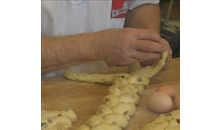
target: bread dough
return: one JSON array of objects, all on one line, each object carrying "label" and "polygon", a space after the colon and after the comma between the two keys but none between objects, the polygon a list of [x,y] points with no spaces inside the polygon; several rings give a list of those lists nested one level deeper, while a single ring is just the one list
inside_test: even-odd
[{"label": "bread dough", "polygon": [[64,116],[71,120],[72,123],[76,122],[77,118],[77,117],[75,113],[72,109],[69,109],[65,110],[50,110],[52,111],[48,110],[41,110],[41,120],[51,118],[58,116]]},{"label": "bread dough", "polygon": [[129,93],[126,93],[122,95],[119,97],[118,98],[120,102],[129,103],[134,103],[136,106],[139,102],[140,98],[137,94],[128,92]]},{"label": "bread dough", "polygon": [[111,124],[104,123],[100,124],[90,129],[93,130],[122,130],[120,126],[112,124]]},{"label": "bread dough", "polygon": [[129,73],[130,73],[141,68],[142,68],[139,62],[135,62],[137,63],[133,63],[129,65]]},{"label": "bread dough", "polygon": [[150,65],[134,71],[131,73],[129,74],[132,75],[139,75],[143,76],[147,78],[151,78],[152,77],[160,71],[164,66],[168,58],[168,52],[166,51],[162,53],[162,55],[161,59],[158,60],[154,65],[150,66]]},{"label": "bread dough", "polygon": [[116,78],[113,80],[112,86],[113,85],[123,86],[127,84],[128,84],[128,79],[122,76],[120,78],[120,76]]},{"label": "bread dough", "polygon": [[77,130],[90,130],[90,127],[84,124],[84,125],[81,126],[76,129]]},{"label": "bread dough", "polygon": [[86,126],[87,125],[91,127],[93,127],[102,123],[104,123],[104,119],[100,116],[96,115],[91,116],[86,122]]},{"label": "bread dough", "polygon": [[100,105],[97,110],[96,113],[98,115],[102,117],[106,116],[104,115],[112,114],[113,113],[111,109],[109,109],[111,108],[106,105]]},{"label": "bread dough", "polygon": [[66,69],[64,73],[64,76],[68,79],[76,81],[81,81],[93,83],[108,84],[112,84],[113,80],[118,77],[121,76],[125,77],[129,77],[129,74],[128,73],[124,73],[108,74],[95,74],[81,73],[77,71],[70,69]]},{"label": "bread dough", "polygon": [[[161,70],[167,60],[168,56],[167,50],[162,54],[162,58],[154,65],[141,68],[140,64],[133,64],[131,70],[133,71],[130,76],[128,73],[106,74],[94,74],[80,73],[76,71],[68,69],[65,71],[64,76],[68,79],[77,81],[81,81],[95,83],[107,84],[112,85],[107,90],[107,96],[104,97],[102,101],[103,105],[99,106],[96,112],[97,115],[94,115],[87,120],[86,125],[81,126],[78,130],[120,130],[125,127],[129,124],[130,116],[134,115],[136,110],[135,104],[136,106],[139,102],[140,98],[138,95],[142,95],[145,87],[149,84],[150,80],[147,78],[150,78]],[[141,129],[144,130],[171,130],[175,125],[175,129],[178,125],[179,118],[178,120],[173,117],[167,117],[167,114],[165,120],[163,115],[160,115],[161,119],[159,118],[150,124],[148,124]]]},{"label": "bread dough", "polygon": [[160,116],[151,123],[150,124],[146,124],[141,130],[180,130],[180,110],[178,109],[179,110],[175,110],[169,113],[161,114],[160,115]]},{"label": "bread dough", "polygon": [[69,109],[65,110],[41,110],[41,129],[44,130],[71,130],[72,128],[72,123],[76,122],[77,118],[76,114],[75,113],[72,109]]},{"label": "bread dough", "polygon": [[71,130],[72,128],[72,123],[70,119],[64,116],[54,116],[56,117],[51,117],[42,119],[41,122],[41,130]]},{"label": "bread dough", "polygon": [[149,83],[151,81],[147,78],[143,76],[139,75],[131,75],[128,77],[118,77],[115,79],[114,79],[112,84],[115,85],[117,85],[121,87],[122,86],[132,83],[136,84],[140,84],[144,85],[145,88]]},{"label": "bread dough", "polygon": [[123,93],[128,93],[126,92],[135,93],[139,95],[142,95],[144,91],[144,89],[143,85],[139,84],[129,84],[122,86],[121,89]]},{"label": "bread dough", "polygon": [[136,110],[136,108],[134,104],[132,103],[121,103],[116,106],[112,108],[112,112],[115,113],[122,114],[123,115],[127,115],[131,116],[134,115],[134,114]]},{"label": "bread dough", "polygon": [[117,85],[113,85],[109,87],[106,92],[107,92],[107,95],[112,95],[119,96],[123,94],[123,91],[120,89],[122,88]]},{"label": "bread dough", "polygon": [[150,81],[149,79],[143,76],[139,75],[132,75],[128,77],[127,82],[129,83],[140,84],[144,85],[144,87],[148,86],[148,85]]},{"label": "bread dough", "polygon": [[118,125],[123,128],[126,128],[129,123],[130,118],[129,120],[127,117],[127,116],[121,114],[115,113],[111,114],[109,114],[103,117],[103,118],[105,122],[105,123],[109,124],[113,124]]},{"label": "bread dough", "polygon": [[121,102],[119,100],[116,96],[112,95],[108,95],[104,97],[102,101],[103,104],[105,104],[111,108],[115,106]]}]

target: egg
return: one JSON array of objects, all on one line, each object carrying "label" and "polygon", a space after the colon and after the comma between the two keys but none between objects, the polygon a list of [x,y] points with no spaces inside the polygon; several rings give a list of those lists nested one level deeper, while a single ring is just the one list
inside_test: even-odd
[{"label": "egg", "polygon": [[175,96],[174,103],[177,109],[180,109],[180,93],[179,93]]},{"label": "egg", "polygon": [[154,111],[159,113],[163,113],[167,112],[171,109],[172,105],[172,100],[170,96],[163,92],[156,91],[158,92],[153,92],[153,93],[149,95],[148,100],[148,104],[150,108]]},{"label": "egg", "polygon": [[177,94],[176,90],[172,87],[168,85],[164,85],[159,87],[154,91],[158,91],[163,92],[167,94],[168,94],[171,98],[173,101],[174,99]]}]

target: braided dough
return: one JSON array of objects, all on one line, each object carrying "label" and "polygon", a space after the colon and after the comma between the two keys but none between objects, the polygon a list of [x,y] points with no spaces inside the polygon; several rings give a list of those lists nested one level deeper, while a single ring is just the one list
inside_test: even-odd
[{"label": "braided dough", "polygon": [[166,52],[162,53],[162,57],[155,65],[142,68],[137,64],[133,64],[130,68],[131,75],[127,73],[111,74],[94,74],[80,73],[76,71],[68,69],[65,71],[64,76],[68,79],[77,81],[81,81],[95,83],[108,84],[112,85],[106,90],[107,95],[103,98],[102,102],[103,104],[99,106],[96,112],[96,115],[91,116],[84,125],[80,126],[77,130],[122,130],[122,128],[125,128],[129,125],[130,117],[134,115],[136,111],[136,105],[138,105],[140,97],[143,93],[144,90],[148,85],[150,81],[149,78],[150,78],[161,70],[165,64],[168,56],[167,50]]},{"label": "braided dough", "polygon": [[77,117],[74,111],[70,109],[68,109],[66,110],[61,111],[57,110],[51,110],[53,111],[46,110],[42,110],[41,113],[41,130],[71,130],[72,128],[72,123],[76,122],[77,118]]},{"label": "braided dough", "polygon": [[106,105],[100,105],[97,110],[96,113],[98,115],[102,117],[106,116],[104,115],[112,114],[113,113],[111,109],[111,108]]},{"label": "braided dough", "polygon": [[160,114],[160,116],[155,120],[151,123],[150,124],[146,124],[141,130],[180,130],[180,111],[179,109],[174,111],[173,111],[169,113],[164,114]]},{"label": "braided dough", "polygon": [[128,126],[130,118],[129,118],[126,116],[121,114],[113,113],[114,114],[109,114],[103,117],[103,118],[105,122],[105,123],[110,124],[114,124],[120,126],[122,128],[126,128]]}]

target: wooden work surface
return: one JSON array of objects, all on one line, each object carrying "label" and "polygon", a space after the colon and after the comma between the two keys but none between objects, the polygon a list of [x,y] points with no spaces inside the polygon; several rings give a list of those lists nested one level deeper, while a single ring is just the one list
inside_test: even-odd
[{"label": "wooden work surface", "polygon": [[[54,76],[56,77],[43,78],[41,84],[41,110],[59,110],[72,109],[76,114],[78,118],[76,123],[73,124],[73,130],[74,130],[79,126],[85,124],[88,118],[95,114],[98,106],[102,104],[101,100],[106,94],[106,89],[110,86],[97,84],[81,82],[77,82],[65,79],[65,76]],[[136,112],[134,116],[131,117],[131,120],[128,126],[125,130],[139,130],[146,124],[151,122],[158,117],[159,114],[154,112],[149,109],[147,100],[150,93],[151,93],[158,87],[162,85],[170,85],[175,88],[180,93],[180,58],[174,58],[170,64],[167,68],[163,69],[153,77],[151,79],[150,83],[145,90],[141,98],[139,103],[136,108]],[[128,66],[119,66],[121,67],[110,68],[99,70],[95,70],[87,72],[89,73],[111,73],[128,72]],[[173,106],[172,110],[175,108]]]}]

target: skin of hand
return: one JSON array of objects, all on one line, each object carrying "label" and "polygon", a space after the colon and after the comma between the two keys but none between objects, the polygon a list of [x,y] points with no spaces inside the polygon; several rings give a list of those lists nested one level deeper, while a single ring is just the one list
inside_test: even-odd
[{"label": "skin of hand", "polygon": [[[169,41],[164,40],[166,39],[161,38],[161,44],[167,45],[166,46],[168,53],[168,59],[166,63],[163,68],[167,67],[171,61],[172,59],[172,51],[168,42]],[[144,62],[140,62],[140,65],[143,67],[148,65],[152,65],[156,63],[159,59],[157,58],[153,58],[155,59],[151,58],[153,59],[142,61]]]},{"label": "skin of hand", "polygon": [[[160,9],[159,5],[149,4],[144,4],[132,10],[130,10],[127,12],[126,19],[125,23],[126,27],[139,28],[145,29],[149,29],[159,34],[160,34],[160,22],[161,24],[160,17]],[[166,45],[166,46],[168,53],[168,60],[164,66],[165,67],[167,67],[171,61],[172,59],[172,51],[169,44],[165,39],[161,38],[160,43]],[[157,62],[158,59],[159,61],[160,55],[159,57],[149,58],[140,63],[141,66],[143,67],[147,65],[152,65]]]},{"label": "skin of hand", "polygon": [[95,53],[95,57],[108,63],[112,64],[121,65],[125,65],[146,60],[146,59],[159,58],[161,52],[165,51],[166,47],[164,45],[160,44],[161,40],[160,36],[156,33],[154,31],[143,29],[136,29],[127,28],[123,29],[109,29],[98,32],[98,37],[94,38],[91,45]]},{"label": "skin of hand", "polygon": [[124,28],[126,29],[108,29],[92,33],[89,33],[78,35],[59,37],[42,37],[41,44],[41,72],[44,73],[60,69],[79,64],[90,61],[97,60],[102,60],[106,62],[111,64],[122,65],[130,64],[135,62],[139,62],[143,61],[147,59],[151,59],[156,57],[160,57],[161,52],[165,51],[165,46],[160,43],[161,37],[153,31],[144,29]]}]

